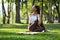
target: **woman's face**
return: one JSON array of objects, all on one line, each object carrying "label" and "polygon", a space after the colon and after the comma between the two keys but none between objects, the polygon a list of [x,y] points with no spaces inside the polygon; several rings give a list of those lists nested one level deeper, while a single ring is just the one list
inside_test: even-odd
[{"label": "woman's face", "polygon": [[35,6],[32,7],[32,12],[36,12],[36,10],[37,10]]}]

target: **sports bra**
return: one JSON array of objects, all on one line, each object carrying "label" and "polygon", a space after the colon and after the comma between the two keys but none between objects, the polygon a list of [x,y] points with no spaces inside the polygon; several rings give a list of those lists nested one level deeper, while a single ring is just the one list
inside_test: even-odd
[{"label": "sports bra", "polygon": [[33,22],[37,20],[37,15],[35,15],[31,14],[29,17],[29,23],[35,23]]}]

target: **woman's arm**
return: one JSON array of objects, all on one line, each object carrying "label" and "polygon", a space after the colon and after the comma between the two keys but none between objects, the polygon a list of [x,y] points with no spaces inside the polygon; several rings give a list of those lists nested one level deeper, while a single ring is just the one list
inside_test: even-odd
[{"label": "woman's arm", "polygon": [[38,13],[38,25],[40,26],[42,22],[41,17]]}]

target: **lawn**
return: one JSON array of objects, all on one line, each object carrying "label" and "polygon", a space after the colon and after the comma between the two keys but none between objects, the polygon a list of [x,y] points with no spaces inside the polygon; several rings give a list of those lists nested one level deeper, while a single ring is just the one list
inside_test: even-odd
[{"label": "lawn", "polygon": [[25,32],[29,29],[27,29],[27,24],[4,24],[6,25],[0,24],[0,40],[60,40],[60,24],[45,24],[45,27],[51,31],[49,32],[42,32],[35,34],[22,34],[16,32]]}]

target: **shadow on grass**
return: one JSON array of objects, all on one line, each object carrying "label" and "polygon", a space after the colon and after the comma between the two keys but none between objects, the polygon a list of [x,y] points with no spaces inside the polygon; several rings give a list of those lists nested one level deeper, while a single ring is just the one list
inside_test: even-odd
[{"label": "shadow on grass", "polygon": [[60,30],[60,24],[45,24],[45,27],[52,30],[56,30],[56,29]]},{"label": "shadow on grass", "polygon": [[[0,28],[15,28],[26,29],[28,28],[28,25],[26,24],[21,24],[17,25],[13,24],[0,24]],[[60,24],[45,24],[45,27],[48,29],[53,30],[57,29],[60,30]]]},{"label": "shadow on grass", "polygon": [[8,38],[0,38],[0,40],[27,40],[29,39],[23,38],[19,38],[15,37],[12,37]]},{"label": "shadow on grass", "polygon": [[10,24],[0,24],[0,28],[18,28],[23,29],[27,29],[28,25],[27,27],[27,24],[22,24],[18,25]]}]

